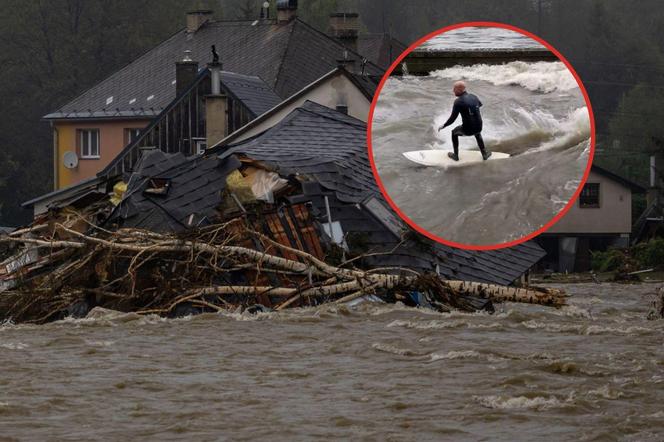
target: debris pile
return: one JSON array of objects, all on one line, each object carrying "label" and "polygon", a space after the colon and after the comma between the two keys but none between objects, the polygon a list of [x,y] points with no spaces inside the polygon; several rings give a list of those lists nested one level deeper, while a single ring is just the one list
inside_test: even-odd
[{"label": "debris pile", "polygon": [[171,316],[209,311],[263,310],[348,302],[367,296],[376,300],[426,306],[442,311],[492,309],[491,302],[513,301],[558,306],[565,304],[565,296],[554,289],[525,289],[459,281],[446,281],[433,274],[423,274],[407,269],[378,269],[364,270],[350,266],[352,262],[334,266],[309,253],[285,245],[251,229],[244,217],[177,234],[162,234],[136,228],[123,228],[112,232],[88,224],[84,230],[85,216],[68,218],[64,223],[42,224],[14,232],[0,241],[16,245],[17,252],[2,264],[0,275],[4,289],[0,296],[0,320],[27,321],[41,323],[69,316],[83,316],[96,306],[122,311]]},{"label": "debris pile", "polygon": [[365,143],[366,124],[345,114],[308,101],[272,127],[258,135],[190,157],[145,146],[136,158],[123,158],[122,174],[104,174],[29,202],[38,217],[31,227],[0,236],[0,320],[44,322],[68,316],[83,316],[94,307],[168,316],[223,310],[259,310],[321,305],[325,303],[396,302],[439,310],[492,311],[494,302],[513,301],[559,306],[565,303],[565,295],[555,290],[510,288],[545,254],[536,244],[526,243],[507,249],[483,252],[468,251],[435,243],[407,228],[383,200],[372,174]]}]

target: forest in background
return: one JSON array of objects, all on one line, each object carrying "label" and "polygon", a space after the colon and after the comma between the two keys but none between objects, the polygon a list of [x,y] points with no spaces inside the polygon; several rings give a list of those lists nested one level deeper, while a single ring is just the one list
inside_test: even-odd
[{"label": "forest in background", "polygon": [[[664,116],[664,32],[664,8],[659,0],[410,0],[300,0],[298,16],[325,32],[330,12],[350,11],[359,12],[364,32],[374,33],[387,32],[407,44],[436,29],[462,21],[494,21],[512,24],[541,36],[565,55],[580,75],[589,93],[596,118],[598,139],[597,163],[643,184],[647,184],[648,156],[654,151],[664,149],[664,124],[658,124]],[[21,202],[52,190],[53,155],[51,129],[41,117],[57,108],[183,27],[185,12],[192,9],[207,8],[214,10],[216,19],[256,19],[262,0],[0,0],[0,225],[19,225],[29,221],[31,213],[19,207]]]}]

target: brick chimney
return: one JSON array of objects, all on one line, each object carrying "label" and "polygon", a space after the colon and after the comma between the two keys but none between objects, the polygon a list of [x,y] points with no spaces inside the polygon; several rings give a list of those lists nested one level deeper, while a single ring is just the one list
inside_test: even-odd
[{"label": "brick chimney", "polygon": [[186,13],[186,33],[194,33],[196,32],[209,21],[211,20],[213,12],[212,10],[194,10]]},{"label": "brick chimney", "polygon": [[183,60],[176,62],[176,94],[178,96],[192,84],[198,75],[198,62],[192,60],[190,55],[192,51],[186,50]]},{"label": "brick chimney", "polygon": [[277,0],[277,22],[281,24],[290,22],[296,17],[297,13],[298,4],[297,0]]},{"label": "brick chimney", "polygon": [[337,39],[351,49],[357,52],[357,43],[359,31],[359,14],[350,12],[330,13],[329,24],[329,35]]},{"label": "brick chimney", "polygon": [[221,74],[222,64],[219,62],[213,62],[208,64],[208,68],[211,73],[211,94],[205,97],[206,139],[207,146],[211,147],[228,135],[228,100],[226,95],[221,92]]}]

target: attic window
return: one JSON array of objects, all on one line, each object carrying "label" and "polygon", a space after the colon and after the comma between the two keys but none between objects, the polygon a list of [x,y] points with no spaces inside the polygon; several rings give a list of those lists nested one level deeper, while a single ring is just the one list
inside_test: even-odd
[{"label": "attic window", "polygon": [[600,183],[586,183],[583,188],[579,197],[579,208],[600,208]]},{"label": "attic window", "polygon": [[176,80],[174,80],[170,83],[173,85],[177,84],[176,83]]},{"label": "attic window", "polygon": [[151,95],[147,97],[147,101],[149,101],[153,99],[154,99],[154,95]]},{"label": "attic window", "polygon": [[108,105],[112,103],[114,99],[114,98],[115,97],[111,96],[106,99],[106,105]]},{"label": "attic window", "polygon": [[129,102],[129,104],[134,104],[136,102],[136,98],[132,98]]},{"label": "attic window", "polygon": [[168,178],[150,178],[150,179],[143,193],[149,195],[164,196],[168,195],[170,188],[171,184],[171,180]]}]

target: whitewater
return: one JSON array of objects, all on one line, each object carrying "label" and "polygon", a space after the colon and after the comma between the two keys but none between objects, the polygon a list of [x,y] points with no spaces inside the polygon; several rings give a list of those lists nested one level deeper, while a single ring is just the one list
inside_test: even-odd
[{"label": "whitewater", "polygon": [[[457,66],[432,72],[427,76],[390,77],[380,93],[372,123],[372,148],[378,174],[391,199],[415,223],[435,235],[454,242],[475,245],[488,245],[516,240],[542,227],[565,207],[580,184],[587,164],[590,151],[590,118],[583,95],[574,77],[562,62],[517,62],[498,65]],[[402,154],[407,151],[433,149],[452,150],[451,131],[461,120],[438,133],[437,128],[449,118],[454,100],[452,85],[457,79],[466,81],[469,92],[478,96],[483,103],[482,114],[484,122],[483,136],[488,149],[513,155],[509,159],[448,169],[419,166],[406,160]],[[460,144],[460,156],[466,150],[478,150],[474,137],[462,137]]]}]

